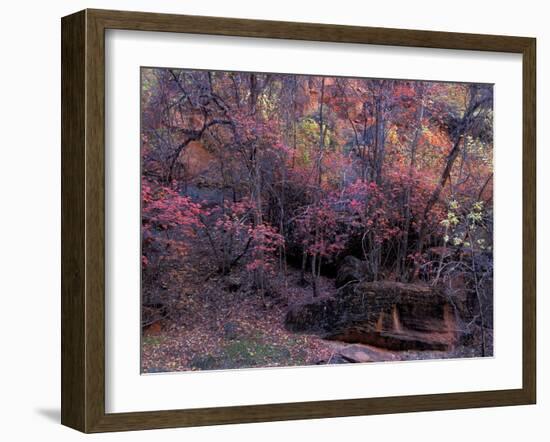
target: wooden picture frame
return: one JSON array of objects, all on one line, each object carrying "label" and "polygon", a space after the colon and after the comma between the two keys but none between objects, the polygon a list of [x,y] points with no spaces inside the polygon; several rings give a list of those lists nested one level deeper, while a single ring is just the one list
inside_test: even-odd
[{"label": "wooden picture frame", "polygon": [[[62,409],[61,416],[62,424],[84,432],[98,432],[301,419],[528,404],[534,404],[536,399],[536,150],[536,40],[532,38],[299,23],[99,10],[85,10],[62,18]],[[517,53],[523,56],[523,385],[519,389],[290,403],[108,414],[105,410],[105,181],[105,29],[134,30],[298,40]]]}]

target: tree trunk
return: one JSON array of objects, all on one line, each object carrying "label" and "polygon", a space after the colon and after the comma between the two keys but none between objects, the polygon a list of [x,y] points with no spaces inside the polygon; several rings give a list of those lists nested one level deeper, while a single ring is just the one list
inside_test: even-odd
[{"label": "tree trunk", "polygon": [[[314,192],[315,198],[314,204],[317,209],[320,206],[322,179],[322,162],[324,151],[324,140],[325,134],[323,116],[323,106],[325,86],[325,78],[322,76],[321,85],[319,111],[319,147],[316,164],[317,168],[317,188]],[[311,265],[312,271],[312,283],[313,295],[315,298],[318,294],[318,275],[319,273],[316,269],[317,261],[315,252],[312,256],[312,261]],[[319,240],[320,233],[318,224],[316,221],[314,237],[315,243]]]},{"label": "tree trunk", "polygon": [[423,101],[424,89],[421,85],[419,90],[420,104],[417,113],[417,123],[413,139],[411,145],[410,160],[408,174],[408,182],[405,190],[404,201],[405,209],[403,231],[403,238],[401,242],[401,247],[398,256],[398,269],[403,281],[407,279],[406,272],[406,264],[408,252],[408,245],[409,233],[411,222],[411,209],[410,205],[411,201],[412,181],[413,176],[416,165],[416,154],[418,143],[422,129],[422,122],[424,114],[424,103]]},{"label": "tree trunk", "polygon": [[382,80],[378,86],[375,97],[375,116],[376,120],[375,133],[375,141],[374,180],[379,186],[382,183],[383,173],[383,165],[385,158],[385,123],[382,92],[384,82]]}]

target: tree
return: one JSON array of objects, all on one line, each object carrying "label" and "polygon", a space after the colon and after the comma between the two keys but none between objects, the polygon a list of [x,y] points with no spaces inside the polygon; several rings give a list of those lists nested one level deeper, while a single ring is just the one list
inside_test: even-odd
[{"label": "tree", "polygon": [[[370,278],[409,281],[420,278],[440,282],[446,278],[443,262],[432,259],[433,247],[451,247],[444,241],[450,201],[458,201],[463,208],[482,201],[488,217],[492,207],[492,88],[486,85],[380,79],[340,78],[319,76],[143,68],[142,73],[142,186],[144,246],[143,265],[153,284],[155,270],[185,262],[191,267],[200,264],[225,277],[234,272],[249,271],[258,294],[264,292],[273,275],[280,276],[286,286],[289,266],[299,268],[304,283],[311,283],[313,295],[320,295],[320,277],[344,255],[354,255],[366,261]],[[468,259],[470,268],[491,268],[476,248]],[[471,286],[480,289],[484,282],[479,280]]]},{"label": "tree", "polygon": [[[428,217],[432,209],[438,200],[444,188],[451,176],[453,166],[461,150],[465,145],[466,135],[478,136],[481,128],[485,122],[486,113],[492,111],[492,94],[488,90],[477,85],[473,84],[468,87],[468,101],[462,115],[455,120],[451,122],[451,129],[450,134],[453,144],[451,149],[447,155],[444,163],[444,167],[438,182],[426,204],[421,221],[417,246],[417,252],[420,256],[424,247],[427,233]],[[418,262],[414,277],[417,276]]]}]

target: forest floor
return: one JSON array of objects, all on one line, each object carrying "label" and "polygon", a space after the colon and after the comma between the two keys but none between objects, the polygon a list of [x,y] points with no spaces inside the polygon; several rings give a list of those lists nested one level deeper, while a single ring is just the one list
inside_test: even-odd
[{"label": "forest floor", "polygon": [[[147,373],[171,371],[310,365],[329,360],[337,343],[326,341],[315,335],[296,334],[285,329],[284,320],[288,305],[311,298],[311,288],[299,286],[299,272],[288,273],[286,290],[284,281],[271,282],[278,287],[277,293],[260,296],[240,282],[246,280],[245,275],[211,278],[198,290],[184,295],[173,317],[161,322],[162,329],[152,327],[144,333],[142,347],[142,371]],[[322,277],[322,293],[329,294],[334,291],[332,280]]]},{"label": "forest floor", "polygon": [[[389,351],[366,345],[329,341],[315,335],[290,332],[283,325],[288,306],[312,300],[311,287],[300,285],[300,272],[289,268],[286,280],[273,280],[272,285],[278,287],[276,294],[259,296],[243,283],[247,279],[245,274],[211,278],[201,286],[180,294],[179,301],[173,305],[170,317],[145,330],[142,342],[142,373],[153,373],[196,370],[219,370],[241,368],[321,365],[352,362],[371,362],[464,357],[464,349],[459,349],[460,353],[448,352]],[[320,296],[330,296],[335,292],[334,279],[320,277]],[[176,287],[168,287],[172,292]]]}]

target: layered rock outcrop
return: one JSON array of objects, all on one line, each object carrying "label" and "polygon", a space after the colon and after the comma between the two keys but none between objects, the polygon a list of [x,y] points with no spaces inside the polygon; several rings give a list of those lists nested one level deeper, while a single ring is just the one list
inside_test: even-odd
[{"label": "layered rock outcrop", "polygon": [[285,319],[286,326],[290,331],[316,333],[327,339],[332,339],[346,342],[368,344],[392,350],[448,350],[456,343],[457,337],[454,308],[441,290],[422,284],[409,284],[392,281],[363,282],[344,285],[335,296],[291,307]]}]

